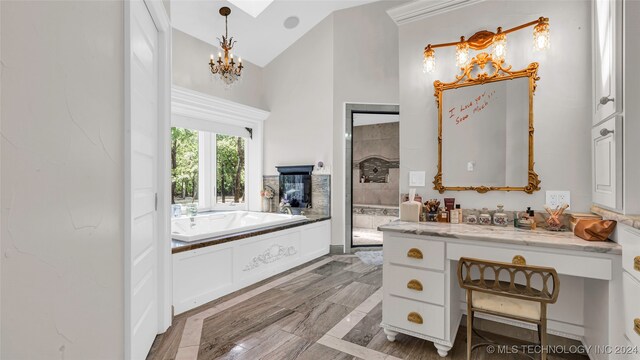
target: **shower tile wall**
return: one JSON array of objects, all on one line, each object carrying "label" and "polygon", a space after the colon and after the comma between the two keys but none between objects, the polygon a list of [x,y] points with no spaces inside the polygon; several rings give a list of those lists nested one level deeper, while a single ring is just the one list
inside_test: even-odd
[{"label": "shower tile wall", "polygon": [[[399,206],[399,123],[392,123],[358,126],[353,126],[353,203],[358,204],[392,206]],[[361,184],[360,180],[363,173],[367,178],[367,182]]]}]

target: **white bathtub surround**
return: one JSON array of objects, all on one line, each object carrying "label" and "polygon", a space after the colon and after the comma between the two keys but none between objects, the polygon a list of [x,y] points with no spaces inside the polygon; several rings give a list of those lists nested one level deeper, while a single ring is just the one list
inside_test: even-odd
[{"label": "white bathtub surround", "polygon": [[[329,253],[331,226],[330,221],[319,221],[307,225],[303,225],[268,233],[186,251],[173,253],[173,296],[175,313],[179,314],[235,291]],[[265,216],[279,216],[279,214],[264,213]]]},{"label": "white bathtub surround", "polygon": [[173,239],[185,242],[190,242],[255,230],[307,220],[306,216],[244,211],[233,211],[229,212],[209,213],[200,214],[195,217],[183,217],[172,219],[171,230]]}]

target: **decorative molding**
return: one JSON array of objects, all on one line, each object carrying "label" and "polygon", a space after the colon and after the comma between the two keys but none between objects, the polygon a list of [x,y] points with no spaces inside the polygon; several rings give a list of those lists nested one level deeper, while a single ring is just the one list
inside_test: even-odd
[{"label": "decorative molding", "polygon": [[217,97],[212,96],[202,93],[173,85],[171,94],[172,114],[203,120],[208,120],[230,125],[243,126],[263,122],[270,114],[270,112]]},{"label": "decorative molding", "polygon": [[144,0],[145,4],[154,21],[154,23],[160,31],[169,31],[171,28],[171,24],[169,16],[161,0]]},{"label": "decorative molding", "polygon": [[259,255],[254,257],[249,264],[244,267],[243,271],[250,271],[259,267],[265,265],[275,262],[285,257],[292,256],[297,254],[297,250],[293,246],[285,247],[278,244],[274,244]]},{"label": "decorative molding", "polygon": [[425,19],[437,15],[452,11],[481,2],[482,0],[419,0],[394,8],[388,10],[387,12],[397,25],[403,25],[411,22]]}]

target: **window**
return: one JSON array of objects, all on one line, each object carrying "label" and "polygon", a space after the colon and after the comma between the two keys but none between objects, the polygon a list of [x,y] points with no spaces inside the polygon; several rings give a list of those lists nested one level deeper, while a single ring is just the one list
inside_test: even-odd
[{"label": "window", "polygon": [[244,137],[173,127],[172,132],[171,162],[172,168],[172,203],[184,205],[194,203],[202,210],[233,208],[246,208],[246,183],[245,179],[246,169],[246,155],[247,141]]},{"label": "window", "polygon": [[172,204],[185,204],[198,202],[199,173],[199,138],[198,131],[188,129],[173,127],[171,130],[172,139],[171,146],[171,158]]},{"label": "window", "polygon": [[216,134],[216,203],[220,204],[237,203],[245,203],[245,139],[241,137],[220,134]]}]

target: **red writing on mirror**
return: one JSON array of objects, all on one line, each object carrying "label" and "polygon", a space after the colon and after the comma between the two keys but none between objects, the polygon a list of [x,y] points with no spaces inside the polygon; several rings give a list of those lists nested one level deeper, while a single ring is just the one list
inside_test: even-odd
[{"label": "red writing on mirror", "polygon": [[491,98],[495,95],[495,90],[488,92],[486,91],[461,105],[452,107],[448,111],[450,119],[455,119],[455,124],[457,125],[469,119],[470,119],[470,115],[478,113],[484,110],[490,103]]}]

